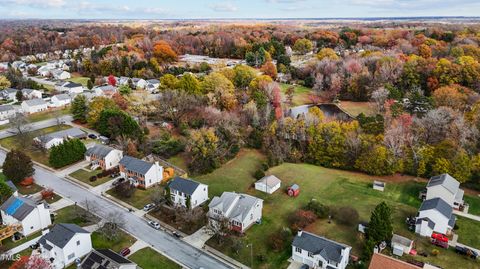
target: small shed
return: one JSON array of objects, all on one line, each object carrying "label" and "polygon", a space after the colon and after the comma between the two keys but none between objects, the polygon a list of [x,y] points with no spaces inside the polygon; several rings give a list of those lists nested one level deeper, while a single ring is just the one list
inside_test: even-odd
[{"label": "small shed", "polygon": [[385,182],[383,182],[375,180],[373,183],[373,189],[376,190],[381,191],[383,192],[385,188],[385,184],[386,186]]},{"label": "small shed", "polygon": [[392,238],[391,244],[393,252],[394,255],[401,256],[404,254],[409,254],[412,250],[414,241],[402,236],[395,234],[394,234]]},{"label": "small shed", "polygon": [[296,184],[295,184],[291,185],[291,186],[287,188],[287,194],[291,197],[296,197],[298,196],[300,192],[300,187]]},{"label": "small shed", "polygon": [[273,175],[269,175],[262,178],[255,183],[255,189],[266,193],[271,194],[277,190],[281,187],[281,180],[277,178],[277,177]]},{"label": "small shed", "polygon": [[358,225],[358,231],[361,233],[365,234],[368,227],[368,222],[360,222]]}]

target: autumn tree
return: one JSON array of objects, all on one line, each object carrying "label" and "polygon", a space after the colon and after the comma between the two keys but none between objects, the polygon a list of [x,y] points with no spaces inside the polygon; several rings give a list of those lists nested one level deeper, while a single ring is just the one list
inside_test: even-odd
[{"label": "autumn tree", "polygon": [[446,106],[463,111],[466,106],[468,101],[468,97],[467,92],[471,91],[458,85],[452,85],[450,86],[446,86],[436,89],[432,95],[436,106]]},{"label": "autumn tree", "polygon": [[198,80],[194,75],[190,73],[185,73],[180,79],[178,83],[178,89],[184,90],[186,92],[190,94],[200,94],[201,92],[200,82]]},{"label": "autumn tree", "polygon": [[339,57],[333,49],[329,48],[323,48],[318,52],[317,57],[320,60],[328,59],[333,60],[338,60],[339,58]]},{"label": "autumn tree", "polygon": [[160,79],[160,89],[166,90],[167,89],[177,89],[178,87],[179,80],[173,75],[171,74],[164,74]]},{"label": "autumn tree", "polygon": [[303,38],[302,39],[298,39],[293,46],[292,49],[296,52],[300,54],[305,54],[313,50],[313,44],[309,39]]},{"label": "autumn tree", "polygon": [[190,165],[191,170],[197,173],[207,173],[212,171],[220,165],[218,157],[219,138],[217,136],[213,128],[202,128],[200,129],[191,131],[190,136],[187,145],[187,150],[191,155],[192,159]]},{"label": "autumn tree", "polygon": [[10,81],[4,76],[0,76],[0,90],[2,90],[6,88],[9,88],[11,85]]},{"label": "autumn tree", "polygon": [[217,72],[213,72],[205,77],[201,84],[202,92],[206,94],[209,99],[210,103],[220,109],[230,110],[234,108],[237,101],[235,97],[234,91],[234,87],[233,83],[229,80],[222,74]]},{"label": "autumn tree", "polygon": [[93,99],[89,105],[86,119],[88,124],[93,127],[95,126],[99,119],[102,111],[106,110],[107,109],[113,109],[117,108],[115,102],[111,99],[104,97],[97,97]]},{"label": "autumn tree", "polygon": [[256,70],[248,66],[242,65],[238,65],[234,67],[234,75],[233,82],[236,87],[243,89],[245,89],[256,76]]},{"label": "autumn tree", "polygon": [[270,61],[269,61],[262,65],[261,70],[263,73],[269,76],[273,79],[275,80],[277,77],[277,69],[275,65]]},{"label": "autumn tree", "polygon": [[181,122],[184,122],[186,117],[189,112],[193,111],[200,102],[197,96],[189,94],[184,91],[174,90],[164,92],[160,98],[155,104],[157,115],[164,119],[169,120],[173,122],[175,126],[179,126]]},{"label": "autumn tree", "polygon": [[33,163],[30,157],[23,152],[19,150],[12,150],[6,154],[6,158],[3,164],[3,172],[8,179],[12,181],[17,183],[21,181],[26,178],[31,177],[35,171],[33,167]]},{"label": "autumn tree", "polygon": [[171,47],[168,43],[162,40],[155,43],[153,47],[153,55],[157,60],[160,64],[165,64],[173,62],[177,60],[177,55],[176,53]]},{"label": "autumn tree", "polygon": [[87,109],[88,111],[87,98],[82,94],[78,94],[73,100],[70,108],[70,112],[72,113],[74,120],[76,120],[82,123],[85,123],[86,121]]},{"label": "autumn tree", "polygon": [[116,86],[117,85],[117,81],[115,77],[113,75],[109,75],[107,80],[108,84],[112,86]]}]

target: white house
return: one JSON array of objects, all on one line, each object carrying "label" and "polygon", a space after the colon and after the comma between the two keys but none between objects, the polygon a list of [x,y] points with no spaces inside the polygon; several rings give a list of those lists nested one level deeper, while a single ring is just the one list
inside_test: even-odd
[{"label": "white house", "polygon": [[456,219],[451,206],[441,198],[432,198],[434,199],[425,200],[422,204],[417,215],[416,220],[415,232],[420,235],[430,237],[433,232],[444,234],[446,235],[449,234],[455,225]]},{"label": "white house", "polygon": [[104,170],[109,170],[113,168],[118,166],[120,161],[123,157],[123,151],[112,148],[104,145],[96,144],[95,146],[88,148],[85,154],[85,159],[91,163],[92,169],[96,166],[100,167]]},{"label": "white house", "polygon": [[16,101],[16,95],[18,90],[16,89],[11,88],[7,88],[3,90],[0,93],[1,98],[5,100],[11,100]]},{"label": "white house", "polygon": [[52,73],[50,72],[54,69],[50,66],[46,65],[44,66],[42,66],[37,69],[37,73],[42,76],[45,77],[49,76]]},{"label": "white house", "polygon": [[133,262],[127,259],[121,255],[109,249],[94,249],[86,256],[78,268],[81,269],[136,269],[137,265]]},{"label": "white house", "polygon": [[98,96],[110,97],[117,92],[117,88],[115,86],[109,85],[102,85],[104,86],[99,86],[94,88],[95,95]]},{"label": "white house", "polygon": [[76,94],[81,93],[85,90],[87,90],[82,86],[84,85],[77,83],[68,81],[66,82],[62,82],[57,85],[56,85],[55,89],[60,92],[65,92],[71,94]]},{"label": "white house", "polygon": [[14,107],[11,105],[0,105],[0,121],[4,121],[14,117],[16,115],[16,111]]},{"label": "white house", "polygon": [[65,268],[74,263],[78,259],[86,255],[92,251],[92,245],[90,233],[77,225],[61,223],[55,225],[50,231],[42,236],[39,240],[40,249],[42,257],[50,261],[54,269]]},{"label": "white house", "polygon": [[34,142],[46,149],[49,149],[53,147],[63,143],[66,139],[75,139],[73,138],[81,139],[86,138],[87,134],[85,132],[78,128],[71,128],[64,130],[55,132],[40,136],[33,138]]},{"label": "white house", "polygon": [[141,89],[145,89],[145,88],[147,85],[148,84],[146,80],[139,78],[132,78],[133,85],[135,85],[135,87]]},{"label": "white house", "polygon": [[414,241],[402,236],[395,234],[392,236],[391,245],[393,252],[393,254],[399,256],[403,256],[403,254],[405,254],[409,255],[412,249],[413,249],[413,245]]},{"label": "white house", "polygon": [[25,99],[41,99],[42,97],[42,92],[38,90],[30,89],[22,89],[22,94]]},{"label": "white house", "polygon": [[124,156],[119,163],[120,172],[123,177],[130,180],[134,185],[140,188],[148,188],[157,184],[161,183],[163,179],[163,168],[158,162],[152,163],[147,162],[133,157],[128,156]]},{"label": "white house", "polygon": [[459,209],[464,203],[463,197],[464,195],[464,191],[458,187],[460,187],[460,183],[456,179],[452,177],[448,174],[444,174],[440,175],[431,177],[427,185],[426,190],[426,195],[425,199],[428,200],[435,198],[441,198],[451,206],[455,209]]},{"label": "white house", "polygon": [[23,112],[28,114],[37,113],[42,111],[46,111],[48,108],[48,103],[47,103],[42,99],[33,99],[29,100],[26,100],[21,103],[21,107],[23,111]]},{"label": "white house", "polygon": [[[179,177],[175,177],[174,179],[169,182],[168,186],[170,190],[171,200],[175,206],[187,207],[191,209],[195,208],[199,206],[208,200],[208,186],[206,185],[192,180]],[[190,200],[189,205],[187,203],[188,200]]]},{"label": "white house", "polygon": [[160,81],[157,79],[149,79],[148,81],[147,79],[147,84],[145,88],[146,89],[150,91],[153,91],[158,90],[158,89],[160,85]]},{"label": "white house", "polygon": [[292,260],[310,266],[311,268],[334,269],[345,269],[348,265],[351,248],[350,246],[336,242],[332,240],[304,231],[299,231],[292,243]]},{"label": "white house", "polygon": [[50,214],[49,210],[44,203],[37,203],[29,199],[13,195],[1,205],[0,209],[3,225],[12,225],[21,224],[22,230],[21,232],[25,237],[40,230],[47,228],[51,223]]},{"label": "white house", "polygon": [[277,176],[272,175],[268,175],[255,182],[255,189],[266,193],[271,194],[273,193],[281,187],[281,180],[276,177]]},{"label": "white house", "polygon": [[51,71],[52,76],[56,79],[59,80],[64,80],[69,79],[71,78],[71,74],[68,72],[61,69],[55,69]]},{"label": "white house", "polygon": [[52,106],[55,107],[61,107],[69,105],[72,101],[72,99],[70,95],[66,94],[57,94],[59,95],[54,95],[51,99]]},{"label": "white house", "polygon": [[241,194],[233,192],[225,192],[219,197],[214,197],[209,205],[209,210],[208,214],[210,223],[214,226],[223,220],[227,220],[231,229],[238,232],[243,233],[256,222],[260,222],[262,217],[263,200],[246,194]]}]

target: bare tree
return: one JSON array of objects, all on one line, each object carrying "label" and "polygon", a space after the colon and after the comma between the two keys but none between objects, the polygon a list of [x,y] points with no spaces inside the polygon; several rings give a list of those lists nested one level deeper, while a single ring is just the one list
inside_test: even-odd
[{"label": "bare tree", "polygon": [[11,131],[15,136],[18,142],[20,147],[24,148],[28,147],[31,143],[31,138],[32,140],[31,133],[32,128],[29,124],[29,121],[27,117],[23,114],[17,113],[14,118],[11,119],[11,126],[12,131]]},{"label": "bare tree", "polygon": [[194,110],[200,103],[198,98],[183,91],[176,91],[170,90],[162,93],[162,96],[158,102],[156,102],[157,114],[163,118],[173,121],[177,127],[184,119],[184,118],[189,112]]},{"label": "bare tree", "polygon": [[111,212],[106,216],[104,226],[98,231],[106,238],[110,240],[115,240],[120,234],[122,228],[124,227],[125,223],[124,215],[120,212],[116,211],[115,212]]},{"label": "bare tree", "polygon": [[218,244],[223,244],[233,233],[230,227],[230,223],[228,219],[224,217],[219,217],[215,220],[209,219],[208,221],[207,228],[212,235],[213,233],[213,237],[217,239]]}]

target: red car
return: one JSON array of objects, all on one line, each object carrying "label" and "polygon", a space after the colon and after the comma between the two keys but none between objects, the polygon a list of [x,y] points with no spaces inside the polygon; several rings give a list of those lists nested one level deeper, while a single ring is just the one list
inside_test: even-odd
[{"label": "red car", "polygon": [[124,248],[126,249],[121,250],[119,254],[124,257],[130,254],[131,250],[128,248]]}]

